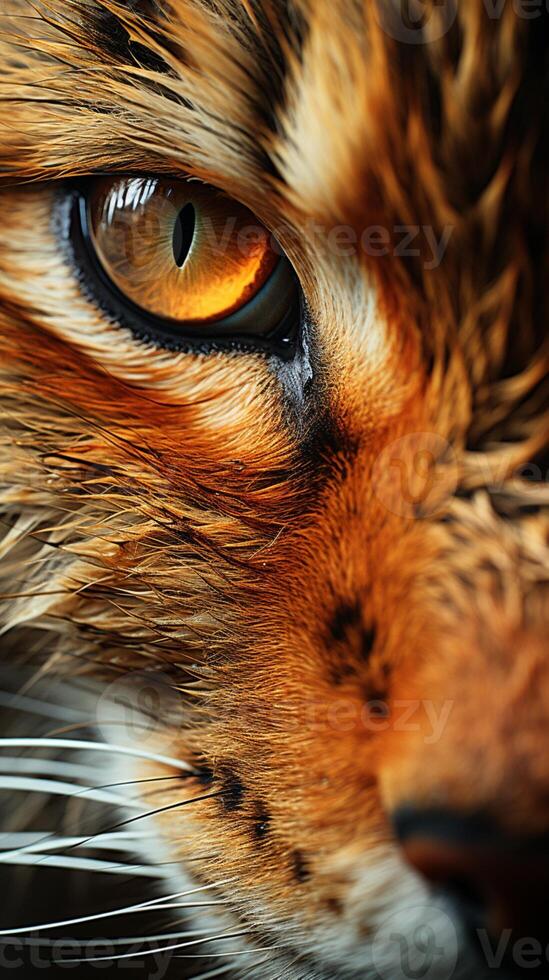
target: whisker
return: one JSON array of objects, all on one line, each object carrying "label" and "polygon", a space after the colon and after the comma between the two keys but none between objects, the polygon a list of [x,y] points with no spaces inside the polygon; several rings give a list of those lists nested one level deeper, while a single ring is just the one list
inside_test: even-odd
[{"label": "whisker", "polygon": [[0,706],[25,713],[37,715],[48,718],[56,718],[63,721],[82,721],[83,713],[74,709],[41,701],[27,696],[0,690]]},{"label": "whisker", "polygon": [[196,776],[196,772],[192,771],[191,772],[172,776],[152,777],[102,784],[90,787],[94,789],[107,789],[130,785],[134,785],[146,783],[179,780],[186,777],[190,778]]},{"label": "whisker", "polygon": [[[75,837],[75,843],[66,846],[72,848],[82,847],[106,836],[112,836],[115,831],[120,833],[120,828],[132,823],[136,820],[155,815],[157,813],[161,813],[165,810],[169,810],[185,806],[191,803],[198,802],[202,799],[207,799],[211,796],[218,796],[220,793],[210,793],[200,797],[194,797],[190,800],[184,800],[153,810],[148,810],[138,816],[123,820],[95,832],[88,837],[83,836]],[[19,854],[25,851],[33,851],[36,849],[35,844],[40,843],[55,842],[56,836],[55,831],[46,834],[33,845],[28,845],[18,849]],[[122,807],[126,806],[126,798],[122,797]],[[73,798],[82,794],[78,793]],[[149,836],[144,833],[143,836]]]},{"label": "whisker", "polygon": [[[270,952],[286,948],[283,944],[240,950],[235,950],[220,952],[207,952],[208,959],[218,958],[228,956],[245,956],[253,953],[264,952]],[[204,954],[179,954],[175,953],[173,959],[181,959],[204,958]],[[255,965],[251,968],[255,968],[256,964]]]},{"label": "whisker", "polygon": [[[171,903],[163,905],[156,905],[152,911],[173,909],[194,909],[199,908],[226,907],[228,903],[224,900],[217,900],[219,901],[187,903]],[[142,911],[151,911],[150,909],[143,909]]]},{"label": "whisker", "polygon": [[[214,798],[220,796],[222,791],[218,791],[212,793],[206,794],[186,800],[180,801],[176,803],[166,805],[126,819],[108,827],[102,832],[111,832],[128,825],[136,821],[148,818],[158,814],[191,805],[191,804]],[[94,835],[85,839],[85,842],[92,840]]]},{"label": "whisker", "polygon": [[223,941],[247,935],[247,931],[240,931],[240,932],[210,936],[191,940],[181,943],[170,944],[149,949],[137,951],[133,950],[127,953],[81,958],[76,958],[70,957],[60,958],[53,961],[59,963],[84,963],[112,961],[116,961],[155,955],[159,953],[164,953],[179,949],[193,947],[199,945],[216,941]]},{"label": "whisker", "polygon": [[143,805],[129,798],[122,797],[116,794],[90,788],[84,788],[78,784],[64,782],[56,780],[11,776],[0,776],[0,791],[35,793],[45,793],[49,795],[58,795],[72,797],[82,797],[86,795],[86,800],[112,805],[137,809],[141,809]]},{"label": "whisker", "polygon": [[[98,779],[102,770],[89,768],[82,765],[50,759],[39,759],[23,756],[13,756],[4,757],[0,756],[0,772],[5,774],[15,772],[33,772],[37,774],[63,776],[70,778],[93,778]],[[104,789],[111,788],[108,784],[91,787],[95,789]],[[164,778],[182,778],[178,776]],[[112,787],[118,785],[113,783]]]},{"label": "whisker", "polygon": [[157,762],[161,764],[185,771],[192,771],[192,767],[186,762],[159,754],[115,744],[82,740],[76,740],[52,738],[0,738],[0,748],[51,748],[98,751],[125,755]]},{"label": "whisker", "polygon": [[[141,911],[155,911],[160,908],[187,907],[195,907],[194,905],[168,904],[173,899],[183,898],[195,894],[204,892],[231,883],[234,879],[228,879],[213,884],[198,886],[183,892],[178,892],[155,899],[122,908],[95,914],[28,926],[0,930],[0,936],[7,936],[20,935],[44,929],[54,929],[109,918]],[[222,901],[213,904],[227,904]]]},{"label": "whisker", "polygon": [[[66,848],[80,848],[104,852],[109,851],[135,854],[138,849],[137,841],[150,836],[146,834],[137,834],[133,838],[128,832],[128,839],[123,833],[107,835],[96,843],[94,840],[83,843],[79,837],[55,837],[50,840],[44,840],[32,833],[0,835],[0,863],[17,864],[19,857],[26,853],[32,858],[50,851],[61,851]],[[185,859],[187,862],[215,860],[217,853],[196,855]],[[154,868],[165,867],[175,865],[180,866],[180,860],[154,862]],[[112,865],[112,867],[123,867],[129,869],[149,866],[136,863],[131,865]],[[10,843],[3,841],[3,836],[7,837]],[[7,860],[1,860],[6,856]]]},{"label": "whisker", "polygon": [[58,868],[68,870],[125,875],[154,878],[169,878],[170,874],[160,870],[158,866],[137,864],[133,865],[114,864],[94,858],[83,858],[60,855],[42,855],[38,862],[34,853],[0,855],[0,863],[21,866],[31,866],[39,869],[46,868]]},{"label": "whisker", "polygon": [[107,834],[97,843],[92,842],[80,843],[80,837],[56,837],[44,841],[43,833],[29,831],[9,834],[0,834],[0,855],[3,851],[12,850],[24,850],[32,848],[34,854],[58,848],[62,849],[71,845],[91,849],[135,852],[138,845],[134,842],[150,837],[146,832],[130,831]]},{"label": "whisker", "polygon": [[[80,847],[92,842],[98,838],[102,837],[138,820],[169,810],[183,807],[183,806],[219,795],[219,793],[211,793],[151,810],[145,811],[133,817],[128,818],[94,833],[88,837],[75,838],[75,843],[67,845],[68,849]],[[121,808],[130,808],[141,809],[142,803],[131,801],[124,797],[114,796],[114,803]],[[72,798],[80,798],[84,793],[89,792],[88,798],[93,799],[92,790],[76,786],[77,792],[67,793],[57,790],[60,795],[68,795]],[[36,848],[32,844],[13,852],[14,855],[26,852],[33,852]],[[55,842],[55,832],[45,835],[39,843],[51,841]],[[0,855],[0,863],[10,863],[10,855],[5,852]],[[53,784],[63,788],[68,784]],[[47,781],[36,780],[40,783],[46,783]],[[113,801],[109,800],[109,806]]]},{"label": "whisker", "polygon": [[[183,938],[195,938],[199,940],[206,941],[203,937],[207,937],[209,930],[204,929],[200,930],[190,930],[168,933],[161,933],[154,935],[149,935],[109,938],[109,945],[114,946],[132,945],[138,943],[144,943],[155,942],[159,940],[165,940]],[[58,939],[46,938],[37,937],[39,938],[28,938],[23,941],[25,946],[34,947],[53,947],[57,945],[59,941]],[[74,940],[83,944],[87,942],[87,939]],[[156,949],[152,952],[157,952],[160,950]]]},{"label": "whisker", "polygon": [[[98,848],[102,847],[101,840],[122,836],[130,837],[133,831],[119,831],[116,833],[110,833],[108,829],[103,832],[98,832],[88,838],[78,837],[74,836],[71,843],[64,845],[68,848],[76,848],[89,846]],[[58,839],[55,831],[44,833],[41,837],[34,834],[32,842],[13,849],[13,854],[26,852],[35,853],[55,846]],[[150,839],[151,835],[148,831],[138,832],[134,831],[133,834],[139,839]],[[97,840],[97,844],[93,843]]]}]

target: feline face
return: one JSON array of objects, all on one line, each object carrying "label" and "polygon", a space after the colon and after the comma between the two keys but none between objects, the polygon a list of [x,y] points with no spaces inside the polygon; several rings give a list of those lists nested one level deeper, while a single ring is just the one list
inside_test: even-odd
[{"label": "feline face", "polygon": [[[265,4],[237,0],[152,2],[9,1],[2,15],[0,257],[3,511],[6,523],[2,616],[10,659],[34,652],[66,672],[91,668],[108,685],[112,666],[125,676],[158,674],[171,695],[156,718],[150,745],[157,753],[188,762],[193,770],[155,794],[159,832],[186,879],[211,886],[227,907],[215,924],[246,934],[242,968],[259,977],[407,977],[401,954],[422,926],[438,939],[428,976],[480,975],[468,958],[465,924],[546,938],[538,908],[549,874],[544,838],[549,828],[549,762],[543,748],[549,724],[546,352],[547,142],[541,113],[547,83],[546,22],[523,18],[508,6],[492,19],[482,3],[426,7],[413,44],[396,29],[394,5],[344,1]],[[74,236],[74,201],[97,192],[98,182],[158,177],[178,195],[189,177],[205,196],[222,191],[229,216],[243,205],[276,238],[297,278],[288,346],[272,343],[261,311],[236,344],[207,322],[168,337],[107,298],[78,252]],[[158,308],[170,280],[161,271],[129,300]],[[169,764],[142,762],[130,770],[138,779],[175,775]],[[142,288],[131,256],[117,294]]]}]

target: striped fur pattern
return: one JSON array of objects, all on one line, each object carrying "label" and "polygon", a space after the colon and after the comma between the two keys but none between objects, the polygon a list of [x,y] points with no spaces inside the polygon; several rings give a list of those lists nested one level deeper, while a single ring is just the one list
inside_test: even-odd
[{"label": "striped fur pattern", "polygon": [[[243,950],[267,950],[235,960],[234,973],[262,978],[375,977],[379,963],[394,980],[385,923],[408,933],[442,914],[393,841],[389,818],[399,803],[447,799],[456,807],[486,808],[509,828],[541,833],[549,827],[549,759],[539,749],[549,730],[547,284],[549,271],[548,18],[525,20],[508,3],[495,19],[480,0],[448,5],[426,2],[422,44],[394,38],[391,0],[5,0],[0,15],[0,509],[0,613],[4,659],[67,675],[91,674],[102,683],[149,672],[170,689],[171,710],[157,716],[153,751],[188,762],[195,774],[154,797],[158,808],[203,795],[204,802],[158,814],[158,833],[186,882],[211,885],[229,907],[222,917],[208,913],[215,928],[246,932]],[[102,310],[79,277],[67,245],[67,187],[94,173],[137,173],[199,178],[241,201],[275,232],[299,276],[306,304],[300,352],[290,363],[249,351],[168,351],[139,340]],[[386,234],[384,253],[339,247],[374,227]],[[173,774],[168,763],[140,760],[124,770],[139,779]],[[413,254],[402,254],[402,227],[419,229]],[[415,705],[414,729],[397,724],[403,701]],[[430,242],[445,244],[436,264]],[[216,859],[188,861],[198,849]],[[471,975],[463,939],[463,976]]]}]

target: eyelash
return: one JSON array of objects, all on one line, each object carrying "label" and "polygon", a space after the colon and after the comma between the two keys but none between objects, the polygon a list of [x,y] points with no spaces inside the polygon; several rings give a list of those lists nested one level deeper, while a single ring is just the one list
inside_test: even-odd
[{"label": "eyelash", "polygon": [[[253,352],[276,357],[284,361],[291,361],[297,353],[304,314],[304,301],[295,273],[288,263],[276,270],[273,275],[280,274],[282,290],[290,291],[289,275],[295,299],[274,330],[265,336],[247,334],[238,328],[242,320],[241,311],[232,314],[223,321],[223,336],[204,336],[204,330],[199,331],[186,325],[176,327],[171,321],[149,314],[121,292],[106,274],[92,245],[87,210],[87,196],[92,180],[88,178],[72,182],[63,188],[62,200],[67,218],[64,236],[75,271],[84,291],[112,322],[130,330],[137,340],[170,351],[208,354],[218,352]],[[261,316],[261,290],[247,305],[248,311],[255,303]]]}]

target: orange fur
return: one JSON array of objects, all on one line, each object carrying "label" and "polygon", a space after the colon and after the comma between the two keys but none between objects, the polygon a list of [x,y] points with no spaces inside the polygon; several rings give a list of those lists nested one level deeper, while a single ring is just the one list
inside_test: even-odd
[{"label": "orange fur", "polygon": [[[389,817],[402,802],[486,809],[511,832],[547,832],[549,765],[543,746],[549,726],[546,321],[548,255],[547,139],[541,106],[549,68],[532,26],[507,7],[499,20],[490,20],[478,0],[462,4],[450,31],[424,45],[402,45],[381,29],[377,3],[344,0],[286,3],[190,0],[128,5],[111,0],[8,0],[2,23],[0,94],[0,292],[3,521],[1,613],[10,656],[38,655],[58,669],[76,649],[100,677],[110,665],[164,671],[184,700],[184,724],[178,731],[158,729],[158,745],[196,764],[202,775],[156,797],[159,807],[210,789],[220,795],[191,809],[163,813],[158,826],[182,866],[199,843],[217,862],[194,862],[191,876],[201,882],[229,881],[230,917],[250,928],[252,945],[285,944],[257,976],[356,976],[369,938],[390,906],[426,894],[398,857]],[[168,353],[142,343],[106,319],[81,290],[50,221],[57,182],[84,173],[117,171],[192,175],[236,197],[277,233],[301,280],[313,324],[313,394],[292,406],[268,360],[254,353]],[[426,271],[425,242],[418,257],[339,257],[311,222],[358,229],[414,224],[452,232],[440,267]],[[450,711],[441,737],[431,743],[425,703]],[[418,730],[410,734],[395,723],[403,701],[417,702]],[[416,461],[425,452],[432,469],[422,476]],[[425,479],[433,481],[433,495],[421,497]]]}]

